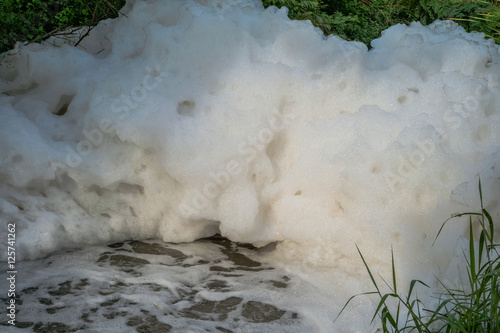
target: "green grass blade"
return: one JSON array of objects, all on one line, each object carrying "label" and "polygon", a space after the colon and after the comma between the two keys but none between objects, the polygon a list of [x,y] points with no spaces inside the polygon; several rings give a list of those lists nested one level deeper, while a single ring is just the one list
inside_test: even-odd
[{"label": "green grass blade", "polygon": [[346,302],[341,310],[337,316],[334,320],[333,322],[335,322],[340,316],[346,308],[351,301],[355,298],[359,296],[366,295],[375,294],[379,294],[376,292],[367,292],[358,294],[355,295],[350,297],[347,302]]},{"label": "green grass blade", "polygon": [[481,267],[483,254],[483,249],[486,248],[485,245],[485,233],[483,229],[480,234],[479,243],[478,263],[478,267]]},{"label": "green grass blade", "polygon": [[381,293],[377,284],[375,280],[369,267],[366,262],[364,257],[361,252],[359,248],[356,243],[356,247],[358,251],[358,252],[360,255],[366,269],[369,275],[371,280],[377,291],[380,296],[381,294]]},{"label": "green grass blade", "polygon": [[394,259],[394,257],[393,248],[391,244],[391,254],[392,266],[392,270],[393,288],[393,292],[397,294],[396,274]]},{"label": "green grass blade", "polygon": [[470,261],[469,265],[470,269],[470,274],[473,282],[474,281],[476,280],[476,261],[474,245],[473,229],[472,224],[472,217],[470,217],[469,226],[470,230],[469,235],[469,257]]},{"label": "green grass blade", "polygon": [[491,216],[488,211],[486,211],[483,207],[482,211],[484,215],[487,219],[488,220],[489,232],[489,239],[490,244],[493,244],[494,231],[494,227],[493,220]]},{"label": "green grass blade", "polygon": [[428,288],[430,288],[427,284],[420,280],[412,280],[410,284],[409,290],[408,293],[408,297],[410,297],[416,284],[417,283],[421,284],[427,287]]},{"label": "green grass blade", "polygon": [[397,297],[397,295],[393,294],[386,294],[381,297],[381,298],[374,314],[372,318],[372,323],[373,321],[379,313],[379,312],[382,308],[382,312],[381,314],[383,317],[384,311],[384,309],[387,309],[386,301],[388,297]]},{"label": "green grass blade", "polygon": [[467,213],[453,214],[451,217],[444,221],[439,230],[432,244],[432,246],[434,245],[437,239],[441,233],[444,227],[447,223],[450,220],[454,218],[460,217],[465,215],[469,215],[482,216],[482,214],[481,213],[471,212],[465,212]]},{"label": "green grass blade", "polygon": [[388,320],[392,327],[398,332],[399,332],[398,328],[398,324],[396,320],[393,317],[387,307],[385,307],[382,312],[382,315],[383,321],[387,321]]},{"label": "green grass blade", "polygon": [[479,190],[480,202],[482,210],[483,208],[483,200],[482,191],[481,180],[479,176],[478,186]]}]

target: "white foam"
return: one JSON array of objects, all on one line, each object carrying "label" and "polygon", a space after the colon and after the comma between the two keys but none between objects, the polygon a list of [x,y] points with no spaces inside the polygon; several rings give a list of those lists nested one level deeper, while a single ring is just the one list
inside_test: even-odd
[{"label": "white foam", "polygon": [[78,49],[67,45],[20,45],[4,55],[0,75],[0,216],[3,221],[16,221],[19,259],[38,258],[58,249],[120,240],[159,237],[172,242],[190,241],[219,232],[233,240],[261,245],[279,241],[278,253],[284,258],[335,269],[345,279],[363,275],[355,243],[377,267],[389,267],[391,243],[399,263],[412,262],[399,272],[402,277],[432,276],[438,269],[445,272],[467,223],[457,223],[447,228],[435,247],[429,247],[443,221],[452,213],[478,209],[477,174],[481,176],[486,207],[498,222],[499,217],[500,79],[500,47],[480,34],[466,32],[454,22],[436,22],[426,28],[418,23],[393,26],[373,43],[370,51],[362,44],[324,36],[308,22],[289,21],[285,9],[267,8],[255,1],[129,1],[121,18],[102,22]]}]

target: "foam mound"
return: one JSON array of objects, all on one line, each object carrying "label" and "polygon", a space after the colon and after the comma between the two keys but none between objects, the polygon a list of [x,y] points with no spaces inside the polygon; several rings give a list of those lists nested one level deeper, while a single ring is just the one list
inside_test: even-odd
[{"label": "foam mound", "polygon": [[264,8],[258,0],[198,1],[166,1],[128,1],[120,18],[101,22],[77,48],[52,40],[42,45],[20,45],[3,55],[0,74],[0,207],[1,229],[7,232],[7,222],[16,222],[18,259],[38,258],[60,249],[132,239],[160,238],[169,242],[187,242],[219,233],[234,241],[252,243],[257,246],[279,241],[278,252],[290,259],[352,271],[359,264],[355,243],[371,257],[387,262],[391,243],[400,259],[414,262],[412,269],[425,272],[430,263],[447,266],[467,223],[451,226],[433,249],[433,260],[428,251],[440,225],[452,213],[478,209],[477,179],[481,177],[486,207],[498,221],[500,186],[500,48],[481,34],[467,33],[454,22],[436,22],[426,27],[418,23],[391,27],[367,49],[366,45],[325,36],[308,22],[289,21],[286,9]]}]

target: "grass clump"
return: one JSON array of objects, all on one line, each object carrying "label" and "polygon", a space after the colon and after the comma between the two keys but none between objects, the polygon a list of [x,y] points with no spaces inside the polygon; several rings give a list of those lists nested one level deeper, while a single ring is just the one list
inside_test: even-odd
[{"label": "grass clump", "polygon": [[[392,254],[392,279],[391,284],[383,280],[391,292],[383,294],[359,248],[357,248],[374,287],[375,291],[365,293],[359,295],[376,294],[380,299],[372,319],[372,321],[378,316],[381,321],[383,332],[439,332],[454,333],[458,332],[469,333],[500,333],[500,256],[497,248],[500,244],[494,244],[494,225],[491,215],[483,208],[481,184],[479,180],[479,191],[481,206],[481,213],[474,212],[458,214],[444,222],[436,237],[436,240],[446,224],[450,219],[465,215],[469,215],[469,243],[468,250],[464,254],[467,264],[467,280],[461,289],[448,288],[445,284],[438,280],[445,291],[438,296],[438,306],[434,309],[428,309],[422,301],[416,295],[415,289],[417,285],[427,288],[430,286],[419,280],[412,280],[406,296],[401,296],[397,285],[394,258]],[[473,217],[477,218],[481,226],[477,248],[474,240],[473,223]],[[396,301],[395,310],[391,310],[390,301]],[[344,310],[350,301],[359,294],[350,298],[340,313]]]}]

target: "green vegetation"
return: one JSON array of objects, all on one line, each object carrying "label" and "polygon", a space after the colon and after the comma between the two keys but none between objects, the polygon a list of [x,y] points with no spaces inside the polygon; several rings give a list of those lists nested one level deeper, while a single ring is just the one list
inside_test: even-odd
[{"label": "green vegetation", "polygon": [[[413,21],[419,21],[426,25],[437,19],[453,19],[468,31],[484,32],[489,37],[500,43],[500,8],[497,0],[334,0],[262,0],[265,7],[273,5],[279,7],[286,6],[289,10],[289,17],[293,19],[309,20],[326,34],[334,34],[346,39],[360,41],[368,45],[374,39],[380,36],[382,31],[398,23],[408,24]],[[0,4],[0,53],[13,47],[16,41],[29,42],[37,42],[52,36],[64,37],[69,27],[87,26],[87,32],[102,19],[117,17],[119,9],[125,4],[125,0],[2,0]],[[86,37],[84,32],[81,38]]]},{"label": "green vegetation", "polygon": [[[460,216],[469,215],[469,244],[467,253],[463,253],[467,262],[467,280],[462,289],[451,289],[439,281],[445,292],[437,296],[439,304],[436,309],[428,309],[418,297],[414,291],[417,285],[429,288],[427,284],[419,280],[412,280],[406,296],[400,296],[397,285],[394,258],[392,256],[392,283],[383,282],[391,289],[389,293],[383,294],[360,250],[358,250],[367,271],[376,290],[360,295],[374,294],[378,295],[380,299],[372,320],[379,316],[382,323],[383,332],[431,332],[496,333],[500,332],[500,256],[497,248],[500,244],[494,244],[494,225],[491,215],[483,208],[481,184],[479,180],[479,190],[481,205],[481,213],[465,213],[454,216],[444,222],[436,238],[438,237],[446,223],[451,219]],[[475,247],[472,217],[478,217],[481,229],[477,248]],[[390,310],[390,299],[397,303],[395,312]],[[354,295],[345,305],[341,313],[352,299],[358,295]],[[405,309],[406,315],[401,314]]]},{"label": "green vegetation", "polygon": [[119,9],[125,4],[125,0],[12,0],[2,0],[0,3],[0,52],[6,51],[12,48],[17,41],[26,42],[37,42],[52,36],[57,36],[61,38],[68,34],[67,28],[85,26],[87,27],[81,37],[82,38],[102,19],[117,17]]},{"label": "green vegetation", "polygon": [[483,32],[489,37],[500,43],[500,8],[497,0],[484,1],[476,0],[346,0],[342,1],[334,0],[262,0],[265,6],[273,5],[279,7],[286,6],[289,10],[289,17],[293,19],[308,19],[316,26],[323,30],[324,34],[334,34],[349,40],[357,40],[369,45],[370,41],[381,36],[382,31],[393,25],[400,23],[405,24],[415,21],[419,21],[426,25],[431,23],[437,19],[445,20],[452,19],[461,25],[469,32],[474,31]]}]

